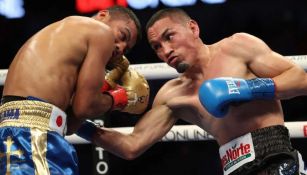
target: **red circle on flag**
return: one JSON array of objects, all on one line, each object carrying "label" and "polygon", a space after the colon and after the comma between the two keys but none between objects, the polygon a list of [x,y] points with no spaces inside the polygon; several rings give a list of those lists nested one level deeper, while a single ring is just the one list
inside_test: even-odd
[{"label": "red circle on flag", "polygon": [[62,116],[60,115],[59,115],[56,120],[56,123],[58,127],[61,127],[63,122]]}]

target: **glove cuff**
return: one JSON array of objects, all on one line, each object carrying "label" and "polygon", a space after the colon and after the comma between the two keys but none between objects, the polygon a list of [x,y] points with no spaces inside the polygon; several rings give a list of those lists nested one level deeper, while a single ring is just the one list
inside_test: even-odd
[{"label": "glove cuff", "polygon": [[125,108],[127,106],[128,102],[128,97],[125,89],[119,86],[118,85],[117,89],[106,91],[105,90],[104,94],[107,94],[111,96],[113,100],[112,106],[111,110],[121,110]]},{"label": "glove cuff", "polygon": [[268,78],[254,78],[256,79],[247,80],[248,86],[250,87],[252,94],[255,99],[268,99],[268,100],[276,98],[275,97],[275,84],[273,80],[274,79]]},{"label": "glove cuff", "polygon": [[77,135],[86,140],[90,142],[91,142],[93,136],[96,132],[97,128],[99,127],[98,124],[95,123],[89,120],[85,120],[81,125],[81,127],[77,130],[76,135]]},{"label": "glove cuff", "polygon": [[111,89],[111,87],[110,83],[106,80],[105,81],[104,79],[103,84],[100,90],[102,91],[100,92],[104,92],[107,91]]}]

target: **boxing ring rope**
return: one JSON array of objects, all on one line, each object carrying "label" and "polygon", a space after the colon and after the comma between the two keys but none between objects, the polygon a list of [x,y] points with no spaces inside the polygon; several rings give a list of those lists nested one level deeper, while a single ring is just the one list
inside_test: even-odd
[{"label": "boxing ring rope", "polygon": [[[211,140],[214,138],[205,131],[199,127],[195,125],[174,125],[171,129],[162,139],[161,141],[192,141]],[[170,67],[165,63],[151,63],[149,64],[138,64],[130,65],[131,68],[136,70],[142,74],[148,80],[169,79],[177,77],[179,75],[175,69]],[[297,121],[295,122],[285,122],[286,127],[289,129],[291,138],[307,138],[307,121]],[[285,56],[300,66],[307,72],[307,55],[295,55],[291,56]],[[89,142],[75,135],[74,135],[64,137],[71,143],[76,144],[85,144]],[[0,87],[4,84],[8,69],[0,69]],[[126,134],[133,132],[133,127],[118,127],[113,129]]]},{"label": "boxing ring rope", "polygon": [[[173,68],[172,68],[165,63],[151,63],[147,64],[134,64],[129,66],[144,75],[147,80],[167,79],[168,79],[177,77],[178,75],[177,71]],[[288,58],[295,62],[295,63],[299,65],[306,71],[307,71],[307,55],[295,55],[293,56],[285,56]],[[0,86],[4,84],[8,69],[0,69]]]},{"label": "boxing ring rope", "polygon": [[[163,137],[161,141],[164,142],[174,141],[178,142],[189,141],[197,141],[214,140],[213,136],[208,133],[199,127],[195,125],[174,125],[168,133]],[[307,121],[298,121],[294,122],[285,122],[285,126],[289,129],[291,139],[292,138],[307,138]],[[67,136],[65,137],[70,143],[75,144],[85,144],[89,143],[89,142],[75,135],[70,135],[72,136]],[[133,127],[119,127],[115,128],[111,128],[119,132],[127,134],[131,133],[133,131]]]}]

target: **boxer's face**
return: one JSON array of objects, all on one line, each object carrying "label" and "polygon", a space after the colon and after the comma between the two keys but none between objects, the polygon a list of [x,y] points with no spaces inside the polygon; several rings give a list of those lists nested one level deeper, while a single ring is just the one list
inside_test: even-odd
[{"label": "boxer's face", "polygon": [[[178,72],[186,71],[182,70],[182,63],[188,64],[192,61],[193,57],[193,53],[192,53],[194,46],[193,41],[195,37],[194,36],[193,32],[189,27],[189,23],[175,22],[177,21],[172,20],[168,17],[161,19],[157,21],[148,29],[147,34],[148,40],[151,46],[156,53],[158,57],[172,67],[176,68]],[[184,66],[184,69],[188,68]]]},{"label": "boxer's face", "polygon": [[105,10],[99,11],[95,18],[103,22],[109,26],[112,29],[115,41],[115,50],[112,57],[116,57],[121,56],[126,53],[135,45],[137,38],[137,29],[136,25],[133,20],[126,17],[119,16],[113,17],[112,17],[108,11]]},{"label": "boxer's face", "polygon": [[109,22],[109,26],[112,28],[115,39],[116,51],[118,55],[122,55],[126,53],[135,45],[137,38],[137,29],[135,23],[131,20],[127,20],[115,19],[117,20],[112,20]]}]

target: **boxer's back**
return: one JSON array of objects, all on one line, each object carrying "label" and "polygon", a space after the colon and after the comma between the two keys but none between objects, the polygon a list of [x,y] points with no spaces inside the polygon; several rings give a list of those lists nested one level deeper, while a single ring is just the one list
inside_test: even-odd
[{"label": "boxer's back", "polygon": [[78,76],[79,69],[87,53],[88,46],[87,45],[88,30],[91,30],[89,26],[92,22],[96,26],[94,19],[83,17],[69,17],[52,24],[44,28],[27,41],[18,52],[9,68],[9,70],[4,88],[3,95],[34,96],[45,100],[58,106],[63,109],[66,108],[71,98]]}]

